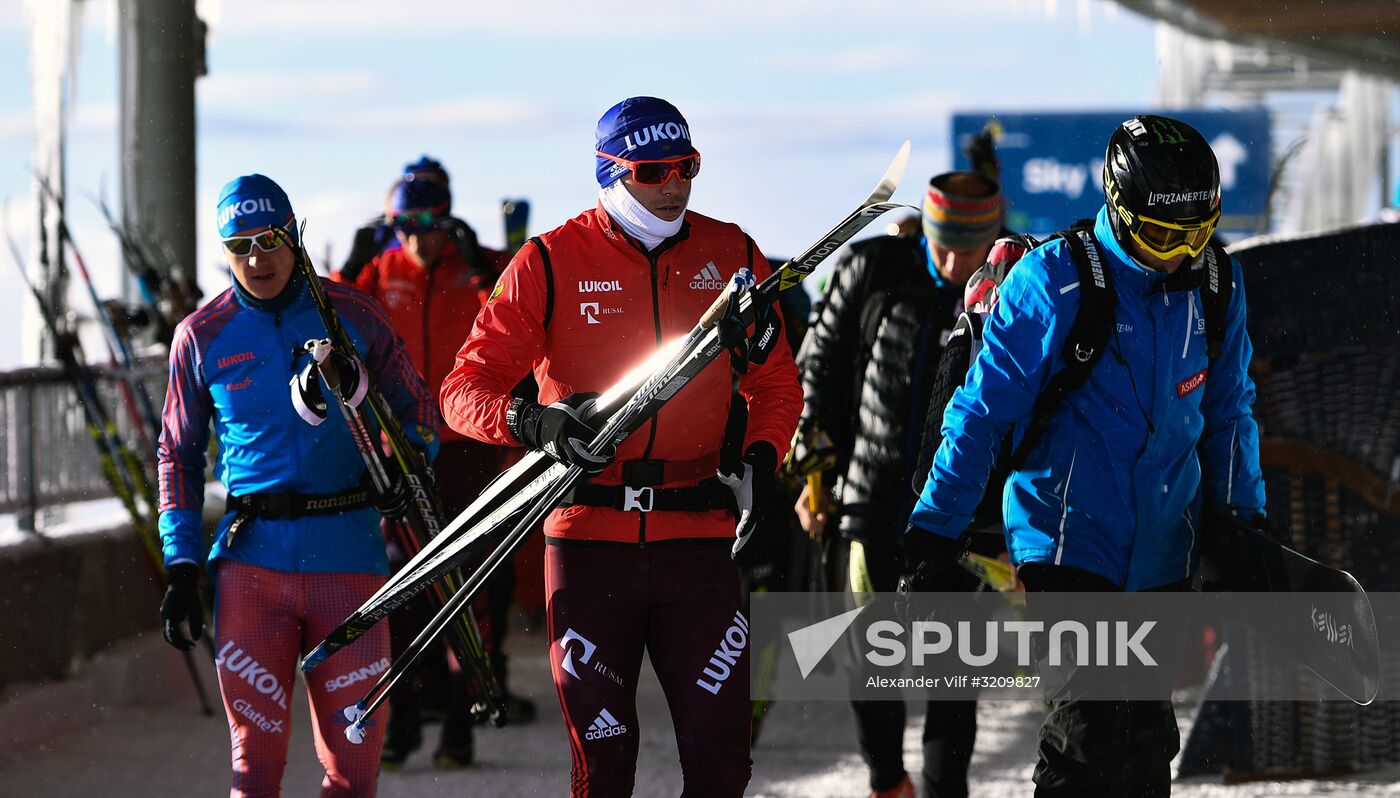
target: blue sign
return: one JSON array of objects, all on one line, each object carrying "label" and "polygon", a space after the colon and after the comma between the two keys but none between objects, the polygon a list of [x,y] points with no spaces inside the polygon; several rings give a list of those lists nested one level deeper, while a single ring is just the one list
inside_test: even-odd
[{"label": "blue sign", "polygon": [[[1064,228],[1078,219],[1095,216],[1103,203],[1102,172],[1104,151],[1110,135],[1121,122],[1146,111],[1128,111],[1081,113],[954,113],[951,131],[958,168],[968,168],[964,147],[993,118],[1001,125],[1002,133],[996,144],[1004,195],[1009,202],[1008,227],[1042,237]],[[1210,142],[1219,163],[1223,190],[1221,232],[1255,233],[1267,203],[1272,162],[1269,113],[1263,109],[1241,111],[1191,110],[1158,112],[1192,125]]]}]

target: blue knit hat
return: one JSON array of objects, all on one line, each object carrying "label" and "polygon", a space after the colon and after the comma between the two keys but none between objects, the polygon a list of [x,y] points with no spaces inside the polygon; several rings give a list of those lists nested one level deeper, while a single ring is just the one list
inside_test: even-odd
[{"label": "blue knit hat", "polygon": [[[629,160],[661,160],[685,156],[695,152],[686,120],[676,108],[667,101],[652,97],[631,97],[610,108],[600,119],[596,128],[596,150]],[[595,173],[600,186],[606,187],[628,171],[626,167],[598,155]]]},{"label": "blue knit hat", "polygon": [[389,198],[389,207],[392,212],[397,213],[413,210],[430,210],[437,216],[447,215],[451,209],[451,194],[446,185],[430,176],[422,176],[409,172],[394,187]]},{"label": "blue knit hat", "polygon": [[277,226],[296,236],[293,208],[285,192],[272,179],[260,174],[252,174],[236,178],[225,185],[218,196],[216,219],[220,236],[225,239],[242,231],[264,226]]}]

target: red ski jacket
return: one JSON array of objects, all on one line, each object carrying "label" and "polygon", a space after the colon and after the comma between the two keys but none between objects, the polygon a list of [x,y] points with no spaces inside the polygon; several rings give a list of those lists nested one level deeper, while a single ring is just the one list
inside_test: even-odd
[{"label": "red ski jacket", "polygon": [[[449,242],[438,260],[431,268],[423,269],[401,248],[390,249],[375,257],[357,276],[353,285],[376,299],[383,307],[400,336],[415,367],[434,395],[440,390],[441,382],[453,368],[456,353],[490,294],[496,274],[503,270],[508,260],[506,254],[481,247],[483,265],[491,272],[469,269],[455,242]],[[464,438],[459,433],[441,428],[443,440],[448,442]]]},{"label": "red ski jacket", "polygon": [[[539,402],[548,404],[575,392],[606,390],[668,341],[689,332],[737,270],[748,265],[760,281],[771,272],[757,246],[737,227],[689,211],[681,231],[649,254],[627,238],[599,205],[540,237],[548,252],[548,263],[532,242],[514,256],[456,358],[456,368],[442,384],[441,400],[445,421],[455,430],[490,443],[518,446],[504,422],[512,388],[532,369],[540,387]],[[664,480],[656,487],[687,487],[714,476],[732,393],[727,357],[710,366],[620,446],[617,460],[591,483],[598,485],[620,485],[625,461],[666,460]],[[725,537],[735,535],[735,518],[725,509],[698,512],[621,510],[605,507],[575,505],[556,510],[544,524],[549,537],[639,543],[663,539]],[[740,393],[749,405],[749,421],[743,448],[758,440],[769,442],[783,458],[804,402],[796,367],[786,342],[782,340],[764,364],[750,369],[740,382]]]}]

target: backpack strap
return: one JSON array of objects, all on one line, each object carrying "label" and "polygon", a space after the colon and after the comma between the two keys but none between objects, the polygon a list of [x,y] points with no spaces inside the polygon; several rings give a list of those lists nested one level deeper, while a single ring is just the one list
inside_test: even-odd
[{"label": "backpack strap", "polygon": [[915,495],[921,495],[936,452],[941,444],[943,416],[954,392],[963,384],[980,347],[983,323],[981,313],[965,312],[960,315],[951,332],[938,361],[930,394],[929,407],[921,434],[917,461],[912,476],[912,488]]},{"label": "backpack strap", "polygon": [[1205,262],[1206,274],[1201,287],[1202,311],[1206,326],[1207,348],[1208,359],[1213,362],[1222,352],[1233,286],[1233,270],[1230,258],[1224,247],[1212,238],[1205,249]]},{"label": "backpack strap", "polygon": [[547,330],[551,322],[554,305],[554,283],[551,258],[547,248],[539,236],[529,238],[530,243],[534,244],[541,257],[545,275],[546,289],[545,309],[541,327]]},{"label": "backpack strap", "polygon": [[1010,463],[1011,469],[1019,469],[1040,440],[1067,395],[1084,384],[1107,346],[1116,311],[1116,301],[1098,245],[1093,234],[1092,223],[1078,222],[1068,230],[1057,234],[1068,245],[1078,276],[1079,306],[1064,346],[1065,368],[1055,374],[1034,405],[1028,429],[1013,453]]}]

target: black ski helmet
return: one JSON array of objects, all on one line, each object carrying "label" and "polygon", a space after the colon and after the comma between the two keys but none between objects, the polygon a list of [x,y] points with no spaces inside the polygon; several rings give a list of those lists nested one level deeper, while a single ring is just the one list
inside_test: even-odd
[{"label": "black ski helmet", "polygon": [[1126,247],[1131,238],[1164,260],[1184,251],[1196,257],[1212,234],[1220,212],[1221,188],[1218,163],[1210,146],[1198,131],[1181,121],[1155,115],[1141,115],[1125,121],[1112,133],[1106,149],[1103,171],[1103,184],[1115,237]]}]

